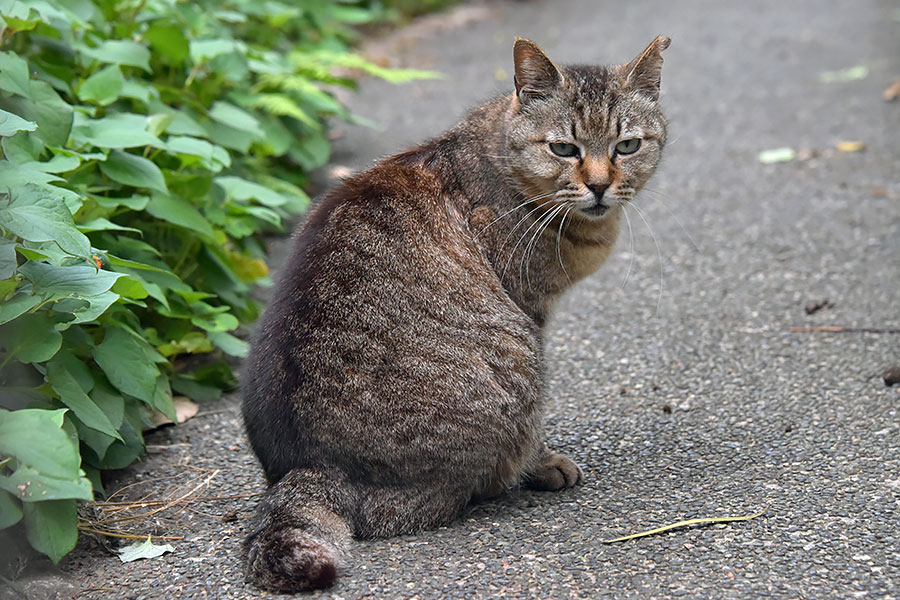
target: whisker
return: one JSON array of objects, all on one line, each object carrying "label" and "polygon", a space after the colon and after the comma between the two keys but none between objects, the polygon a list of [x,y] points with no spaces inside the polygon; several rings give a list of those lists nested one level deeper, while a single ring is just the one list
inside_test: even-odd
[{"label": "whisker", "polygon": [[642,211],[634,204],[631,205],[645,224],[653,240],[656,247],[658,258],[660,274],[660,283],[656,311],[656,315],[658,318],[664,286],[664,273],[663,262],[660,248],[657,237],[653,231],[648,221],[644,216]]},{"label": "whisker", "polygon": [[626,210],[622,210],[625,217],[629,233],[629,246],[630,260],[626,274],[621,284],[621,289],[625,288],[630,277],[635,259],[635,255],[634,238],[632,226]]},{"label": "whisker", "polygon": [[573,204],[568,206],[560,222],[557,238],[557,255],[559,263],[570,285],[572,281],[563,263],[561,256],[561,251],[560,247],[561,243],[561,238],[564,225],[572,210],[574,209],[575,205]]},{"label": "whisker", "polygon": [[[564,209],[566,205],[561,204],[548,211],[548,214],[536,231],[525,251],[525,268],[526,282],[529,288],[532,289],[530,278],[530,263],[537,246],[537,241],[550,224],[555,217]],[[521,280],[521,263],[520,265],[520,282]]]},{"label": "whisker", "polygon": [[679,141],[683,136],[683,134],[679,134],[677,137],[671,140],[667,140],[665,144],[666,148],[673,145]]},{"label": "whisker", "polygon": [[[511,251],[503,272],[500,277],[501,283],[505,278],[506,273],[515,255],[516,250],[524,239],[535,225],[540,222],[540,218],[538,218],[524,231]],[[515,227],[510,231],[504,241],[500,246],[501,250],[503,248],[511,235],[519,226],[523,222],[536,211],[542,208],[539,204],[519,220]],[[498,256],[500,251],[498,249]]]},{"label": "whisker", "polygon": [[690,243],[696,252],[702,253],[701,249],[689,231],[685,226],[675,210],[663,201],[665,194],[655,189],[645,187],[641,190],[653,194],[654,201],[658,201],[660,205],[671,215],[688,239]]},{"label": "whisker", "polygon": [[527,198],[520,204],[508,210],[496,218],[490,223],[481,229],[475,236],[476,239],[486,230],[493,225],[508,215],[531,202],[543,199],[552,195],[555,192],[549,192],[533,197]]}]

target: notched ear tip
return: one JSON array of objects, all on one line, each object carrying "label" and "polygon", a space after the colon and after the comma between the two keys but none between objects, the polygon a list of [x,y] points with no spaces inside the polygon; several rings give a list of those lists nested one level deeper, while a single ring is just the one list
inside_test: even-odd
[{"label": "notched ear tip", "polygon": [[661,68],[663,61],[662,52],[671,44],[671,38],[658,35],[637,58],[619,68],[619,72],[623,73],[625,85],[646,93],[654,100],[658,100],[659,94]]}]

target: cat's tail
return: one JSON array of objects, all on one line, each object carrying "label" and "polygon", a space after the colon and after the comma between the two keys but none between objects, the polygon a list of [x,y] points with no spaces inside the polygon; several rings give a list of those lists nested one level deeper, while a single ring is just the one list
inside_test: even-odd
[{"label": "cat's tail", "polygon": [[335,583],[344,552],[351,539],[351,529],[347,522],[339,513],[345,502],[342,483],[328,479],[324,472],[306,469],[297,469],[290,472],[270,488],[258,507],[255,522],[244,545],[248,581],[262,588],[283,593],[290,593],[325,588]]}]

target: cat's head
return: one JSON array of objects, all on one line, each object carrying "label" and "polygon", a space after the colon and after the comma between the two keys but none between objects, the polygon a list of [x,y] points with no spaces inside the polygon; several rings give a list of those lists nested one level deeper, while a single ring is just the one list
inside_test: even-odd
[{"label": "cat's head", "polygon": [[511,99],[506,130],[506,165],[515,183],[525,195],[540,203],[573,205],[586,218],[600,219],[616,207],[629,201],[651,176],[659,162],[666,137],[666,122],[658,102],[663,50],[669,46],[670,38],[657,37],[641,54],[627,64],[616,66],[556,66],[533,42],[519,38],[514,45],[515,80],[516,93]]}]

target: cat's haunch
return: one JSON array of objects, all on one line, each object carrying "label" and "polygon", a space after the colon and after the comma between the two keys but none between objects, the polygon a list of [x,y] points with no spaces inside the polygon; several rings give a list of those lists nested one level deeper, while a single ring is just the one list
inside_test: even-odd
[{"label": "cat's haunch", "polygon": [[670,39],[658,37],[636,59],[620,66],[556,66],[532,41],[517,39],[514,46],[515,89],[480,106],[448,132],[353,176],[321,200],[300,228],[269,305],[257,329],[242,380],[246,432],[270,484],[245,544],[248,580],[264,588],[288,593],[332,585],[351,539],[404,534],[447,524],[472,500],[492,497],[520,484],[543,490],[559,490],[579,484],[584,474],[572,460],[549,449],[544,442],[543,328],[554,301],[575,282],[593,272],[613,250],[623,210],[654,172],[666,141],[666,122],[658,103],[662,55]]}]

